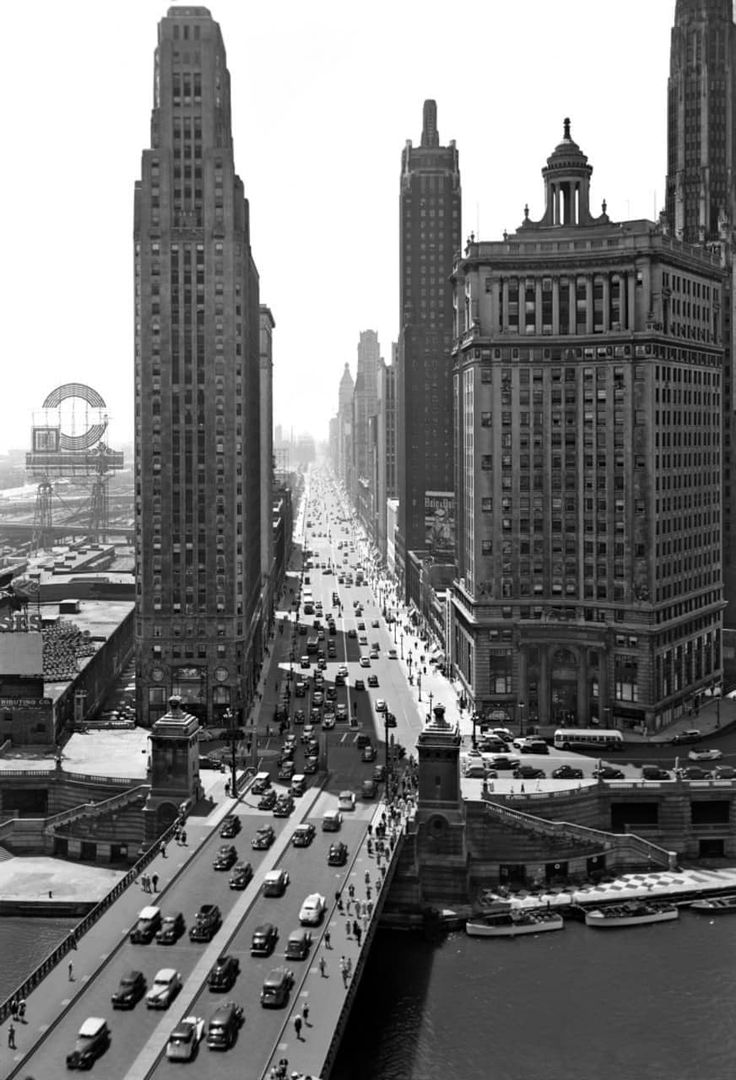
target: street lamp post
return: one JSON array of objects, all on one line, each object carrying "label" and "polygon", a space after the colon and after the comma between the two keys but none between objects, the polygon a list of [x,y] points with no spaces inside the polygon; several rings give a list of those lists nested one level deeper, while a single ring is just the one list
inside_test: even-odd
[{"label": "street lamp post", "polygon": [[411,650],[409,650],[407,660],[410,682],[411,680],[412,668],[413,658],[413,654]]},{"label": "street lamp post", "polygon": [[395,645],[397,642],[397,621],[396,617],[394,617],[393,628],[393,639]]},{"label": "street lamp post", "polygon": [[524,733],[524,710],[525,706],[524,703],[519,702],[517,707],[519,719],[519,732],[520,738]]},{"label": "street lamp post", "polygon": [[389,709],[389,705],[386,701],[384,716],[385,753],[386,786],[385,789],[387,795],[390,795],[390,764],[389,741],[389,727],[388,723]]},{"label": "street lamp post", "polygon": [[433,694],[430,690],[429,695],[429,718],[431,722],[432,716]]},{"label": "street lamp post", "polygon": [[419,699],[420,703],[422,701],[421,690],[421,674],[419,674],[417,678],[417,682],[419,695]]},{"label": "street lamp post", "polygon": [[477,743],[476,728],[478,723],[480,719],[479,715],[477,711],[473,711],[471,716],[472,726],[472,743],[473,749],[477,749]]},{"label": "street lamp post", "polygon": [[404,641],[404,637],[403,630],[400,635],[400,654],[402,661],[404,658],[404,653],[403,649]]}]

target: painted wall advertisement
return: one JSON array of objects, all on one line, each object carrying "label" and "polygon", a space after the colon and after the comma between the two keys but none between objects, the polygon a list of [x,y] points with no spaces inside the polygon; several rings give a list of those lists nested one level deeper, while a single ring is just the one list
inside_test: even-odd
[{"label": "painted wall advertisement", "polygon": [[453,492],[436,492],[426,491],[425,496],[425,549],[435,553],[443,552],[453,553],[455,545],[455,500]]}]

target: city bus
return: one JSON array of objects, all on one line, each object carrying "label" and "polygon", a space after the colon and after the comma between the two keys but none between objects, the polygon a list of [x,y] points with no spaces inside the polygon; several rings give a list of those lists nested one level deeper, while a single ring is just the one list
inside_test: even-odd
[{"label": "city bus", "polygon": [[576,728],[572,729],[559,729],[555,730],[553,741],[554,747],[560,750],[597,753],[621,748],[624,740],[621,731],[612,729],[584,728]]}]

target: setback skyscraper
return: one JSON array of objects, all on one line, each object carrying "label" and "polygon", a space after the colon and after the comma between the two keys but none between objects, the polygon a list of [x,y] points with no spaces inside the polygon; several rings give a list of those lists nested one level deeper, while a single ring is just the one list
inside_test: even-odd
[{"label": "setback skyscraper", "polygon": [[155,57],[151,147],[142,154],[142,175],[135,192],[136,609],[136,662],[139,718],[148,725],[164,712],[169,694],[179,694],[186,710],[206,723],[220,723],[229,709],[238,721],[251,696],[260,659],[262,610],[260,429],[261,425],[259,384],[259,285],[250,247],[248,202],[234,168],[230,105],[230,81],[220,28],[205,7],[172,7],[159,24]]},{"label": "setback skyscraper", "polygon": [[[397,378],[397,482],[399,505],[397,564],[405,589],[409,589],[407,567],[409,552],[437,546],[432,538],[437,506],[442,502],[445,513],[452,505],[453,482],[452,383],[452,291],[448,278],[461,242],[461,193],[458,154],[454,141],[442,147],[438,135],[436,102],[428,100],[424,102],[421,144],[416,148],[408,141],[402,155],[400,207],[400,336]],[[445,551],[452,559],[455,542],[450,525],[443,530]]]}]

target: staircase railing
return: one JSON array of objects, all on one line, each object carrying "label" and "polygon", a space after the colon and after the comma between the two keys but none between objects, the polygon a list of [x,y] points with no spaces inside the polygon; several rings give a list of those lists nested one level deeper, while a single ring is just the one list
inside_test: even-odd
[{"label": "staircase railing", "polygon": [[140,785],[136,788],[128,789],[102,801],[84,803],[55,815],[47,819],[43,832],[47,835],[53,834],[59,826],[83,819],[97,817],[130,804],[149,792],[151,785]]},{"label": "staircase railing", "polygon": [[648,863],[665,866],[669,869],[674,869],[677,861],[676,853],[668,850],[634,833],[616,834],[570,822],[560,821],[553,821],[526,813],[515,808],[494,802],[486,798],[484,804],[488,812],[498,819],[538,835],[544,835],[556,840],[563,839],[573,843],[582,843],[604,851],[620,850],[624,848],[635,851],[646,857]]}]

